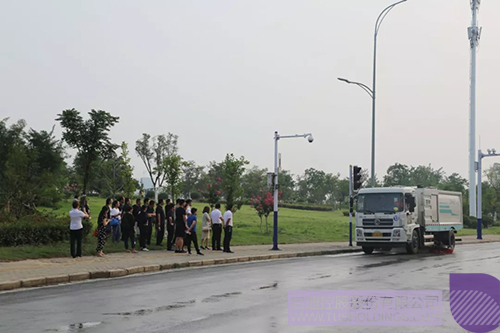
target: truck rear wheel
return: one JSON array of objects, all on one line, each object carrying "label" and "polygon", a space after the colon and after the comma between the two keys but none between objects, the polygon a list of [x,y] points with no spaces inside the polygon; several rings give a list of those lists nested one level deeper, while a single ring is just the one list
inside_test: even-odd
[{"label": "truck rear wheel", "polygon": [[374,247],[362,246],[362,248],[365,254],[372,254],[374,250]]},{"label": "truck rear wheel", "polygon": [[406,246],[408,255],[409,254],[417,254],[419,249],[419,236],[418,229],[414,229],[412,235],[411,241]]},{"label": "truck rear wheel", "polygon": [[454,249],[455,247],[455,235],[453,230],[451,230],[443,237],[444,239],[443,244],[447,246],[449,247],[447,248]]}]

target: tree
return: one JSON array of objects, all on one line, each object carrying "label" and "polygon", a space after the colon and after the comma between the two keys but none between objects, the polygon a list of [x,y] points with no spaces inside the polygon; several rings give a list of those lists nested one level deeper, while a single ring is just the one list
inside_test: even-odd
[{"label": "tree", "polygon": [[130,164],[131,160],[129,156],[128,144],[126,142],[122,142],[121,149],[120,161],[121,165],[121,176],[123,184],[123,192],[125,196],[131,198],[132,196],[139,187],[138,181],[133,177],[133,168]]},{"label": "tree", "polygon": [[71,147],[77,150],[81,159],[83,160],[83,192],[86,193],[87,187],[90,177],[90,170],[93,162],[100,158],[107,159],[115,155],[114,151],[118,146],[112,143],[109,137],[109,133],[112,127],[119,121],[119,117],[116,117],[105,111],[92,109],[89,113],[90,119],[84,120],[77,109],[68,109],[59,114],[56,120],[60,122],[64,130],[62,139]]},{"label": "tree", "polygon": [[387,173],[384,177],[384,187],[397,186],[408,186],[412,185],[411,173],[411,169],[407,166],[402,164],[396,163],[388,168]]},{"label": "tree", "polygon": [[96,163],[95,169],[98,174],[99,184],[96,184],[96,190],[102,195],[115,197],[119,194],[123,194],[127,197],[131,197],[138,187],[138,182],[133,177],[133,169],[130,163],[128,148],[128,145],[124,142],[122,142],[120,155],[110,159]]},{"label": "tree", "polygon": [[165,169],[166,166],[165,159],[172,156],[176,155],[178,150],[178,136],[168,132],[167,136],[163,135],[159,135],[152,138],[149,134],[143,133],[142,138],[136,141],[136,152],[143,162],[150,177],[155,194],[155,201],[158,201],[158,189],[162,187],[167,175]]},{"label": "tree", "polygon": [[287,170],[281,170],[278,175],[278,181],[279,187],[281,194],[280,199],[284,202],[292,202],[296,200],[296,194],[295,190],[296,184],[293,175]]},{"label": "tree", "polygon": [[244,191],[242,185],[242,178],[245,171],[245,166],[250,163],[242,156],[240,158],[236,158],[233,154],[227,154],[224,160],[219,163],[211,162],[211,167],[214,175],[220,174],[217,178],[221,178],[221,182],[220,186],[222,194],[226,200],[227,206],[232,205],[236,211],[241,207],[244,202]]},{"label": "tree", "polygon": [[326,195],[326,203],[334,207],[337,202],[336,199],[337,199],[336,194],[339,190],[338,185],[340,178],[340,174],[334,175],[330,173],[329,173],[325,175],[325,182],[324,187]]},{"label": "tree", "polygon": [[192,193],[196,190],[202,175],[204,171],[204,166],[197,166],[194,161],[188,161],[184,163],[182,168],[181,193],[187,198],[192,198]]},{"label": "tree", "polygon": [[318,204],[324,204],[327,198],[328,194],[332,195],[334,188],[336,180],[332,174],[328,174],[323,171],[314,169],[315,168],[308,168],[305,172],[303,176],[299,177],[298,184],[298,200],[304,202]]},{"label": "tree", "polygon": [[261,223],[260,224],[260,229],[262,233],[263,216],[265,217],[266,223],[266,233],[269,233],[268,217],[270,213],[274,211],[274,196],[268,191],[264,196],[261,190],[261,194],[251,198],[251,205],[255,210],[260,219]]},{"label": "tree", "polygon": [[164,158],[164,162],[163,168],[165,172],[165,178],[168,189],[171,195],[172,200],[173,202],[180,192],[180,185],[182,173],[182,169],[185,164],[180,156],[176,154]]},{"label": "tree", "polygon": [[339,180],[337,184],[336,200],[339,204],[339,209],[341,209],[342,205],[342,204],[346,204],[348,203],[349,195],[349,179],[347,178],[345,179]]},{"label": "tree", "polygon": [[18,218],[27,213],[32,213],[40,203],[49,206],[54,206],[62,197],[64,193],[66,170],[61,142],[55,139],[52,132],[31,130],[27,134],[24,130],[26,123],[21,120],[9,128],[6,123],[8,119],[4,119],[0,124],[0,150],[3,157],[0,162],[0,203]]},{"label": "tree", "polygon": [[437,187],[443,179],[444,175],[442,168],[438,169],[433,169],[431,165],[425,166],[421,165],[416,167],[403,165],[403,164],[396,163],[388,168],[386,177],[384,175],[384,186],[388,187],[393,186],[412,186],[433,187]]},{"label": "tree", "polygon": [[64,194],[64,188],[67,183],[67,179],[68,173],[66,164],[64,160],[65,152],[61,141],[56,139],[54,135],[54,126],[50,132],[42,130],[38,131],[30,129],[26,136],[26,141],[29,163],[30,175],[26,177],[35,185],[34,191],[36,198],[36,204],[46,206],[55,207],[62,198]]},{"label": "tree", "polygon": [[460,192],[465,195],[466,188],[468,185],[468,181],[456,173],[454,173],[449,176],[444,178],[444,180],[439,184],[439,188],[443,190]]},{"label": "tree", "polygon": [[500,193],[500,164],[498,163],[494,163],[490,168],[484,171],[485,174],[489,184],[498,192]]},{"label": "tree", "polygon": [[246,171],[242,177],[242,185],[245,197],[249,199],[250,198],[257,197],[260,193],[262,191],[267,188],[267,169],[261,169],[254,165],[252,168]]},{"label": "tree", "polygon": [[412,181],[411,185],[415,186],[430,187],[437,187],[443,179],[444,173],[441,168],[435,170],[429,165],[427,166],[419,166],[415,168],[411,167],[411,175]]}]

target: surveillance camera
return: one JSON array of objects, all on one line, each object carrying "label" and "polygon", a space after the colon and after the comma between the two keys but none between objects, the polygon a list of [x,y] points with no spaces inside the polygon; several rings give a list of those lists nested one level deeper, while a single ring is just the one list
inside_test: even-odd
[{"label": "surveillance camera", "polygon": [[489,149],[487,149],[488,154],[491,154],[491,150]]},{"label": "surveillance camera", "polygon": [[312,135],[311,133],[307,138],[309,143],[311,143],[315,140],[314,139]]}]

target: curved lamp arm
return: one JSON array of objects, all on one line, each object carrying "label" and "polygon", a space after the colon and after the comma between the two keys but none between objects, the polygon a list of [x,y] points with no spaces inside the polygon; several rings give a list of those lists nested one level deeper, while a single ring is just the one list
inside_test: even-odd
[{"label": "curved lamp arm", "polygon": [[361,88],[373,99],[373,90],[366,85],[362,83],[348,80],[344,78],[338,78],[338,80],[349,84],[353,84],[357,85]]},{"label": "curved lamp arm", "polygon": [[375,35],[377,35],[381,25],[383,21],[389,12],[397,5],[407,1],[408,0],[402,0],[400,1],[399,1],[390,5],[383,10],[379,15],[376,22],[375,27]]}]

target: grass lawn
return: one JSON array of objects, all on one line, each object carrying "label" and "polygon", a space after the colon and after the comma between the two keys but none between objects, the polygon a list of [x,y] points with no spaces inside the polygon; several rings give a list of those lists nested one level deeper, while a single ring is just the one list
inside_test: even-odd
[{"label": "grass lawn", "polygon": [[[348,241],[348,217],[343,216],[342,211],[322,212],[281,208],[279,216],[279,244],[294,243],[323,242]],[[263,218],[262,231],[260,219],[250,206],[244,206],[234,214],[234,225],[232,245],[272,244],[272,233],[273,215],[268,218],[269,226],[268,233],[266,229],[265,220]],[[0,261],[25,259],[69,256],[69,245],[66,241],[62,243],[38,246],[0,247]],[[95,223],[100,209],[105,203],[105,199],[101,198],[89,197],[89,203],[92,217],[91,221]],[[49,212],[59,215],[67,215],[71,207],[72,198],[62,203],[60,209],[40,208],[42,211]],[[89,236],[83,243],[83,255],[90,255],[94,253],[96,245],[96,238]],[[119,252],[124,251],[123,243],[113,244],[109,238],[105,248],[105,253]],[[500,234],[500,227],[492,227],[483,231],[484,234]],[[457,235],[475,235],[475,229],[464,229]],[[199,208],[200,213],[206,204],[200,203],[194,203],[193,207]],[[149,249],[158,249],[155,245]],[[202,232],[198,232],[199,237]]]}]

